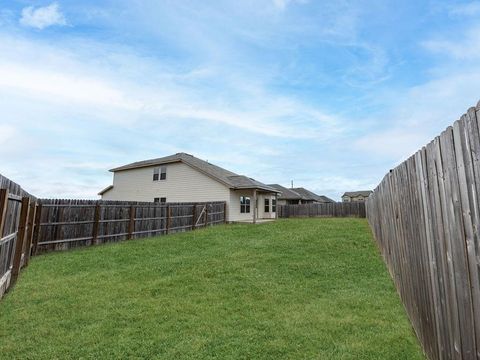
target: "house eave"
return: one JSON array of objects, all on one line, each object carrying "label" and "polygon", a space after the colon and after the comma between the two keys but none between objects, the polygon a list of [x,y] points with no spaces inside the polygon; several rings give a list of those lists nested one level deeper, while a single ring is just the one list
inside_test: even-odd
[{"label": "house eave", "polygon": [[101,196],[112,189],[113,189],[114,186],[113,185],[109,185],[109,186],[100,191],[100,192],[97,194]]}]

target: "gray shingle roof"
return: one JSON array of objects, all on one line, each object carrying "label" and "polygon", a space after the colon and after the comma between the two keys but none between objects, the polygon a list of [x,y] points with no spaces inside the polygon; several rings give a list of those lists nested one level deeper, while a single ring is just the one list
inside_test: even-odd
[{"label": "gray shingle roof", "polygon": [[222,183],[232,189],[258,189],[273,192],[277,190],[256,180],[243,175],[239,175],[235,173],[195,157],[186,153],[176,153],[176,154],[164,157],[136,162],[111,169],[112,172],[121,171],[145,167],[164,165],[169,163],[182,162]]},{"label": "gray shingle roof", "polygon": [[365,191],[360,191],[346,192],[341,196],[348,196],[352,197],[357,196],[363,196],[367,197],[374,191],[368,190],[363,190]]},{"label": "gray shingle roof", "polygon": [[286,188],[278,184],[269,184],[268,186],[272,187],[276,189],[282,193],[278,198],[280,200],[295,200],[314,201],[327,203],[328,202],[336,202],[328,197],[322,195],[318,195],[304,188]]},{"label": "gray shingle roof", "polygon": [[267,185],[278,190],[281,194],[278,198],[280,200],[306,200],[303,196],[296,192],[290,189],[284,187],[278,184],[271,184]]},{"label": "gray shingle roof", "polygon": [[328,197],[322,195],[318,195],[302,187],[290,189],[296,192],[303,196],[306,200],[311,200],[319,202],[334,202],[333,200],[328,198]]},{"label": "gray shingle roof", "polygon": [[336,201],[326,196],[322,195],[318,196],[324,201],[322,202],[329,203],[333,203]]}]

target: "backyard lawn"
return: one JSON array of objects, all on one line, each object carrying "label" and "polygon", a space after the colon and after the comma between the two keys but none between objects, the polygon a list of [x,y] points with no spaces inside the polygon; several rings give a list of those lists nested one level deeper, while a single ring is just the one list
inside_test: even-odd
[{"label": "backyard lawn", "polygon": [[33,258],[29,267],[22,272],[18,284],[0,302],[0,358],[11,359],[153,359],[423,359],[423,355],[384,265],[371,238],[371,234],[365,219],[329,219],[289,219],[261,225],[224,225],[198,231],[43,255]]}]

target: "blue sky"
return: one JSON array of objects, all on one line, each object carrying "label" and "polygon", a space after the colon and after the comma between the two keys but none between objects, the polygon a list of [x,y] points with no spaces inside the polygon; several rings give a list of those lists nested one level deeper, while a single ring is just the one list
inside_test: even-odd
[{"label": "blue sky", "polygon": [[344,191],[374,188],[388,170],[410,155],[449,125],[480,99],[480,1],[315,1],[311,0],[177,1],[23,1],[0,1],[0,173],[14,180],[37,196],[52,197],[95,198],[98,191],[112,182],[110,168],[134,161],[158,157],[183,151],[266,183],[295,184],[338,199]]}]

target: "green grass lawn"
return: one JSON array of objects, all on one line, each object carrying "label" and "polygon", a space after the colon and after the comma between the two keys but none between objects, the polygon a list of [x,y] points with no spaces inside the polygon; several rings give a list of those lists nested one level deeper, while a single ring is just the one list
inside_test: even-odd
[{"label": "green grass lawn", "polygon": [[365,219],[331,219],[294,219],[259,225],[224,225],[199,231],[50,254],[33,258],[28,268],[22,272],[16,286],[0,303],[0,359],[124,359],[391,359],[423,359],[423,355],[384,265],[374,245]]}]

